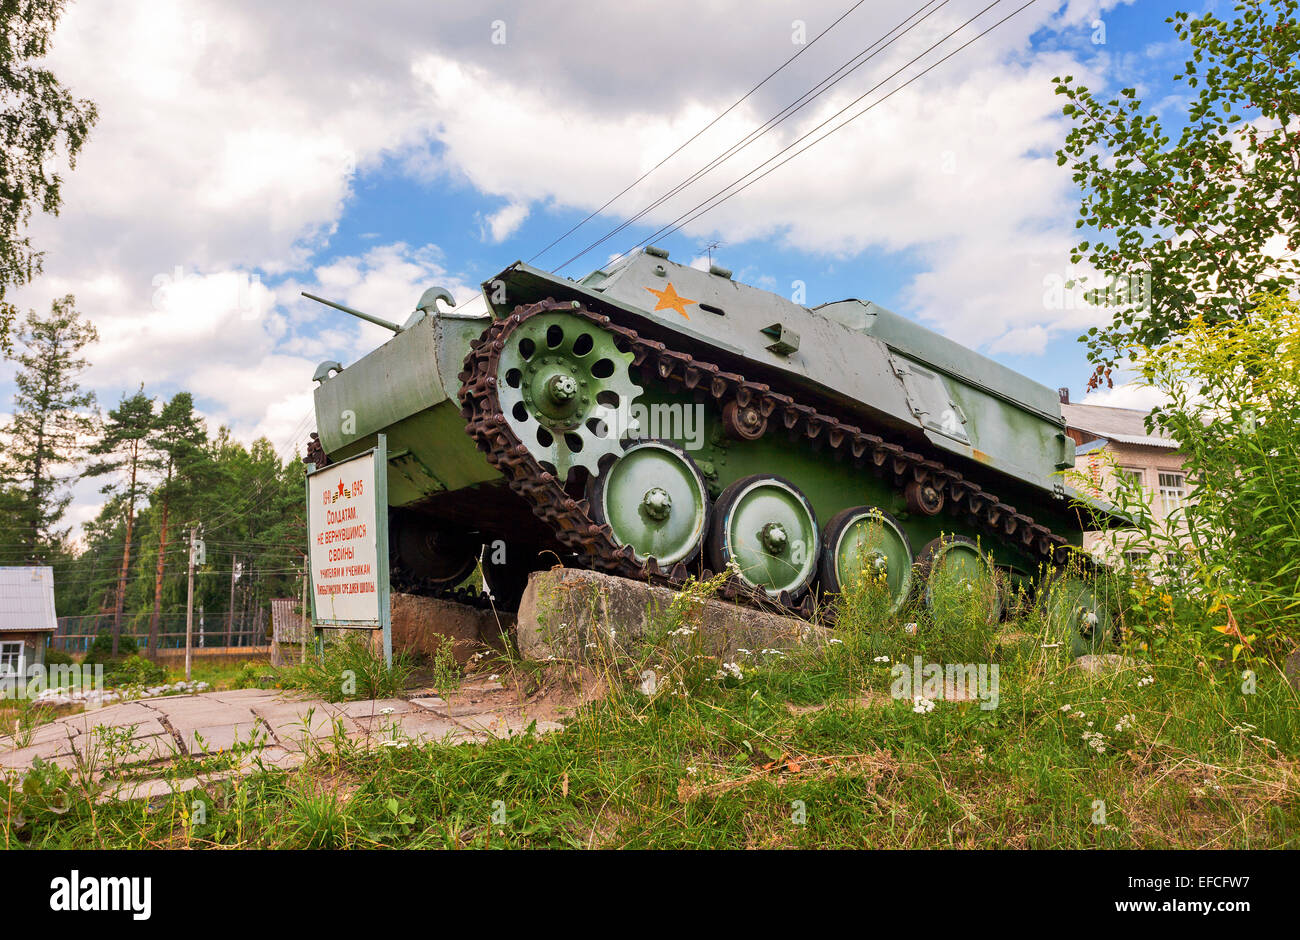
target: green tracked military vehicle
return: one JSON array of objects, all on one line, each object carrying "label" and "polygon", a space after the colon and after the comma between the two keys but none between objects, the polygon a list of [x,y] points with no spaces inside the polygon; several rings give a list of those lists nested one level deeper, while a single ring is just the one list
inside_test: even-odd
[{"label": "green tracked military vehicle", "polygon": [[[438,593],[461,583],[481,558],[490,590],[505,604],[518,597],[529,571],[562,562],[634,578],[680,580],[690,574],[731,569],[728,593],[739,600],[766,600],[806,614],[816,591],[838,592],[854,577],[874,576],[897,608],[914,591],[928,592],[941,575],[980,589],[995,617],[1000,583],[1064,564],[1084,527],[1059,474],[1074,463],[1056,392],[869,301],[847,300],[809,308],[741,283],[715,264],[707,271],[671,262],[666,251],[648,248],[575,283],[518,262],[484,284],[481,296],[457,308],[443,290],[429,290],[403,327],[349,310],[395,331],[394,337],[347,368],[331,361],[317,369],[315,463],[339,460],[373,446],[377,432],[386,433],[394,589]],[[1104,610],[1084,581],[1071,584],[1066,614],[1089,634]]]}]

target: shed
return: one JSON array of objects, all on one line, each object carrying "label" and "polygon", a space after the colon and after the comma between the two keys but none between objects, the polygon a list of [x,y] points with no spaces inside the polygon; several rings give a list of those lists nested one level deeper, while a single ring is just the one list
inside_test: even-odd
[{"label": "shed", "polygon": [[43,664],[46,645],[56,628],[53,569],[47,566],[28,566],[22,567],[0,566],[0,674],[23,674],[29,666]]}]

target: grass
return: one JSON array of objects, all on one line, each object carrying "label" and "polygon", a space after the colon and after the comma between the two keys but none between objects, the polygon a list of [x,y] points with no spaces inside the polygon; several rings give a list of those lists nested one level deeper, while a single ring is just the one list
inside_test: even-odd
[{"label": "grass", "polygon": [[[421,745],[366,748],[340,735],[312,751],[303,767],[208,782],[196,791],[144,803],[96,803],[53,769],[44,769],[38,786],[0,789],[4,845],[120,848],[190,846],[305,848],[403,847],[848,848],[1191,848],[1300,847],[1297,747],[1300,716],[1296,693],[1276,669],[1257,662],[1253,695],[1235,672],[1138,661],[1096,676],[1073,667],[1038,613],[1021,609],[998,631],[963,632],[912,607],[894,618],[879,614],[867,595],[843,599],[834,642],[781,654],[758,652],[739,657],[732,671],[704,655],[680,610],[633,660],[602,661],[609,694],[582,709],[563,732],[470,746]],[[978,701],[938,701],[930,711],[891,697],[891,666],[919,654],[927,662],[981,662],[999,667],[998,706],[984,710]],[[527,666],[540,681],[559,681],[571,666]],[[39,803],[45,790],[64,793],[57,812]],[[652,695],[642,692],[647,668],[658,676]],[[201,825],[190,818],[195,799],[206,807]]]}]

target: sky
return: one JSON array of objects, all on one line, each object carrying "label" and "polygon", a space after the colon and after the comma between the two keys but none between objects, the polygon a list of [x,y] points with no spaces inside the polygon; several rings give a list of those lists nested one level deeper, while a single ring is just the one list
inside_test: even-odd
[{"label": "sky", "polygon": [[[1130,85],[1164,117],[1175,118],[1186,89],[1169,81],[1184,57],[1164,19],[1178,8],[1200,13],[1206,0],[1039,0],[883,101],[882,97],[1022,4],[1003,0],[955,33],[992,0],[866,0],[822,35],[854,0],[659,0],[651,4],[604,4],[587,0],[259,3],[240,0],[76,0],[58,26],[48,67],[77,95],[94,99],[101,117],[74,169],[66,173],[61,214],[33,219],[32,241],[46,252],[44,275],[13,298],[25,310],[70,293],[101,334],[83,379],[106,409],[141,386],[159,399],[189,389],[212,429],[225,424],[242,441],[265,436],[286,459],[303,448],[313,425],[310,378],[320,360],[354,361],[390,334],[298,297],[304,289],[401,323],[426,287],[446,286],[460,302],[518,258],[578,278],[633,247],[859,99],[863,115],[714,209],[653,243],[697,264],[709,254],[742,281],[815,304],[853,297],[876,301],[1081,401],[1089,371],[1078,336],[1106,312],[1058,301],[1051,287],[1068,277],[1080,193],[1054,156],[1069,131],[1052,78],[1069,74],[1104,94]],[[875,56],[743,149],[612,237],[602,238],[703,167],[875,42]],[[88,481],[77,486],[66,522],[77,526],[96,515],[103,499]],[[734,105],[726,116],[559,244],[537,255]],[[1147,391],[1126,386],[1087,398],[1096,403],[1143,406]],[[13,394],[12,365],[0,365],[0,419]],[[738,100],[798,52],[798,56],[737,105]]]}]

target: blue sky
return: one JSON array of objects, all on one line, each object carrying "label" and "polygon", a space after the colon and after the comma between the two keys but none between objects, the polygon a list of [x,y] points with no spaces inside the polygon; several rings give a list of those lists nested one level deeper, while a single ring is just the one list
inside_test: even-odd
[{"label": "blue sky", "polygon": [[[15,299],[38,308],[70,291],[101,333],[86,380],[106,406],[140,385],[159,397],[189,388],[212,425],[225,424],[246,441],[263,434],[288,457],[311,432],[310,374],[321,359],[353,360],[384,339],[384,332],[298,298],[304,288],[400,322],[425,287],[444,284],[460,298],[513,261],[530,257],[652,166],[848,9],[851,0],[772,2],[662,0],[652,8],[586,3],[427,4],[394,0],[375,9],[342,2],[265,6],[243,0],[82,0],[72,4],[56,36],[51,65],[76,93],[96,100],[102,117],[77,168],[68,175],[63,213],[36,221],[32,235],[47,251],[45,275]],[[1076,336],[1099,318],[1097,311],[1048,309],[1044,278],[1067,275],[1079,194],[1053,156],[1067,129],[1049,79],[1066,71],[1109,93],[1127,84],[1175,118],[1179,90],[1169,80],[1184,58],[1165,19],[1181,5],[1163,0],[1041,0],[847,127],[698,221],[656,243],[688,262],[717,240],[715,258],[747,282],[786,294],[802,281],[809,306],[850,296],[874,300],[978,349],[1050,386],[1068,385],[1078,401],[1089,371]],[[626,219],[908,16],[919,20],[910,33],[708,178],[563,271],[579,277],[785,146],[899,67],[905,70],[863,101],[872,101],[1017,5],[1006,0],[911,68],[905,63],[977,12],[989,0],[869,0],[695,143],[537,262],[550,268]],[[83,484],[68,519],[76,524],[94,515],[100,498]],[[12,369],[0,370],[0,412],[12,394]],[[1132,404],[1142,397],[1126,390],[1098,400]]]},{"label": "blue sky", "polygon": [[[556,204],[531,213],[508,238],[496,244],[482,238],[482,220],[509,204],[446,177],[429,183],[412,181],[400,166],[389,163],[358,176],[355,198],[348,203],[327,253],[362,254],[376,237],[412,242],[431,241],[445,248],[449,269],[464,272],[469,280],[485,279],[515,259],[526,259],[587,217],[589,209]],[[907,250],[887,251],[871,248],[846,256],[804,250],[768,236],[729,241],[726,231],[713,230],[703,234],[678,232],[654,241],[677,257],[696,258],[706,244],[722,242],[713,257],[755,279],[765,275],[781,285],[805,281],[809,306],[849,297],[863,297],[912,316],[904,287],[925,262]],[[1140,0],[1110,8],[1096,17],[1105,23],[1102,34],[1090,18],[1064,31],[1041,29],[1033,35],[1026,56],[1057,49],[1070,50],[1088,64],[1106,58],[1106,90],[1136,84],[1153,103],[1179,91],[1169,79],[1183,59],[1165,19],[1178,10],[1208,9],[1170,0]],[[993,353],[994,358],[1050,386],[1069,385],[1076,400],[1082,396],[1089,370],[1075,334],[1053,336],[1040,354]],[[536,261],[549,270],[621,223],[645,203],[624,197]],[[618,236],[561,270],[575,278],[598,266],[612,250],[636,244],[661,226],[635,223]],[[650,177],[668,188],[688,173],[689,159],[681,154]],[[775,63],[754,62],[748,73],[756,81]],[[715,184],[698,190],[701,199],[722,184]],[[719,111],[735,99],[718,96]],[[799,172],[795,162],[778,172]]]}]

